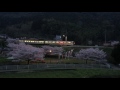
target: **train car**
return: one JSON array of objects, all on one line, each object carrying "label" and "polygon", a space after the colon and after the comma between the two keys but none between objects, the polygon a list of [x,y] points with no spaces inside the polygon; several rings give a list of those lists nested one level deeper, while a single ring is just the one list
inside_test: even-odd
[{"label": "train car", "polygon": [[45,41],[45,44],[52,45],[63,45],[61,46],[66,45],[74,45],[74,41]]},{"label": "train car", "polygon": [[73,41],[60,41],[46,40],[19,40],[19,42],[23,42],[27,44],[35,44],[48,45],[62,45],[60,46],[69,45],[74,45],[76,43]]}]

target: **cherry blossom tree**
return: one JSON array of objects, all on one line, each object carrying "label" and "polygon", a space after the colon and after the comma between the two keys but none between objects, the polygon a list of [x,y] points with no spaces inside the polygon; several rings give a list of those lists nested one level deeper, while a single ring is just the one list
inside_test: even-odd
[{"label": "cherry blossom tree", "polygon": [[93,49],[95,48],[89,48],[85,49],[81,49],[78,53],[77,52],[75,56],[80,59],[82,59],[86,60],[86,64],[87,64],[87,60],[91,60],[102,61],[103,60],[104,61],[106,57],[106,53],[102,50],[100,50],[97,48]]},{"label": "cherry blossom tree", "polygon": [[62,56],[63,58],[63,51],[64,51],[62,47],[58,47],[56,46],[52,47],[52,46],[45,45],[41,47],[44,49],[46,55],[57,55],[58,57],[59,60]]},{"label": "cherry blossom tree", "polygon": [[41,60],[45,60],[43,59],[44,55],[44,49],[43,48],[39,48],[31,46],[32,45],[27,45],[24,43],[16,43],[17,40],[15,39],[16,40],[8,38],[10,39],[7,39],[8,43],[8,45],[7,46],[13,50],[11,51],[7,54],[10,58],[10,56],[18,60],[20,59],[21,60],[28,60],[28,65],[30,60],[34,60],[38,58]]},{"label": "cherry blossom tree", "polygon": [[45,45],[41,47],[44,49],[44,50],[46,54],[54,54],[52,55],[58,54],[56,55],[61,54],[62,54],[63,50],[63,49],[64,48],[60,47],[55,46],[55,47]]},{"label": "cherry blossom tree", "polygon": [[115,46],[115,45],[119,44],[119,41],[112,41],[111,44],[111,46]]},{"label": "cherry blossom tree", "polygon": [[11,38],[7,38],[6,41],[8,44],[11,43],[18,44],[19,43],[19,39],[17,38],[15,39]]},{"label": "cherry blossom tree", "polygon": [[53,51],[53,47],[45,45],[41,47],[44,49],[45,53],[46,54],[51,53]]}]

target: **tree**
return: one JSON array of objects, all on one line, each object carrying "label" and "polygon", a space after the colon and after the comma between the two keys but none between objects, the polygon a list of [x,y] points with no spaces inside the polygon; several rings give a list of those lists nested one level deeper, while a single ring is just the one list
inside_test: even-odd
[{"label": "tree", "polygon": [[111,56],[114,58],[115,64],[119,64],[120,62],[120,43],[116,45],[115,45],[113,50],[112,51]]},{"label": "tree", "polygon": [[63,50],[63,49],[64,48],[60,47],[55,46],[55,47],[44,45],[46,46],[42,46],[43,50],[44,48],[45,54],[52,54],[54,55],[57,54],[55,55],[62,54]]},{"label": "tree", "polygon": [[86,64],[87,64],[87,60],[92,60],[101,61],[105,60],[106,56],[106,54],[103,50],[99,50],[98,48],[93,49],[95,48],[89,48],[87,49],[81,49],[78,53],[77,52],[75,56],[80,59],[82,59],[86,60]]},{"label": "tree", "polygon": [[115,45],[119,44],[119,41],[112,41],[111,44],[111,46],[115,46]]},{"label": "tree", "polygon": [[27,60],[29,65],[30,60],[36,60],[34,59],[39,58],[41,60],[45,60],[43,59],[44,55],[44,49],[31,46],[32,45],[27,45],[24,43],[14,43],[18,40],[10,39],[11,38],[7,39],[8,43],[8,45],[6,45],[12,49],[12,51],[11,51],[7,54],[10,58],[12,56],[14,58],[18,60],[20,59],[21,60]]},{"label": "tree", "polygon": [[0,52],[1,54],[6,46],[6,39],[0,39],[0,44],[1,50]]}]

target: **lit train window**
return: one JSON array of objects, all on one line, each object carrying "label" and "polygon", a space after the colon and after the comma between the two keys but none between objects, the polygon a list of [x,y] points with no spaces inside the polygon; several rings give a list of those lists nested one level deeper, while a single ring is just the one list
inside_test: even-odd
[{"label": "lit train window", "polygon": [[59,43],[57,40],[56,43]]},{"label": "lit train window", "polygon": [[64,43],[62,41],[59,43]]},{"label": "lit train window", "polygon": [[52,43],[55,43],[55,41],[52,41]]},{"label": "lit train window", "polygon": [[44,43],[44,41],[37,41],[40,43]]},{"label": "lit train window", "polygon": [[48,43],[48,41],[45,41],[45,43]]},{"label": "lit train window", "polygon": [[52,41],[49,41],[49,43],[52,43]]}]

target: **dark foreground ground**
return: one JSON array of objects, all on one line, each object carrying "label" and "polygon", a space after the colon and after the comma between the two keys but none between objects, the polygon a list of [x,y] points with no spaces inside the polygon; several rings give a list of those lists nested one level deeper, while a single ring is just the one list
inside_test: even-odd
[{"label": "dark foreground ground", "polygon": [[43,70],[32,72],[23,72],[25,71],[21,72],[12,72],[0,73],[0,78],[120,78],[120,70],[106,69],[77,69],[73,70]]}]

